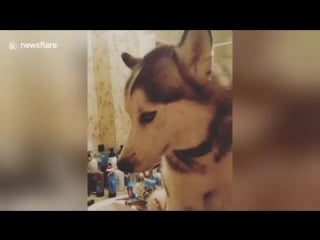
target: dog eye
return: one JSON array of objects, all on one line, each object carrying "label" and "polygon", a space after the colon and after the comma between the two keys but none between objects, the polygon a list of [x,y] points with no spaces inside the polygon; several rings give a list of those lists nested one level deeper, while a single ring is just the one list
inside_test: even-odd
[{"label": "dog eye", "polygon": [[156,115],[157,111],[154,111],[150,112],[143,112],[140,116],[140,122],[145,124],[146,123],[151,123],[154,119]]}]

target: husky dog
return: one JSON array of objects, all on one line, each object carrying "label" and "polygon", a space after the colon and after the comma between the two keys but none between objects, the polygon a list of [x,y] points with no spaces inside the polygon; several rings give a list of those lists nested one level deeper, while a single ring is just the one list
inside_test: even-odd
[{"label": "husky dog", "polygon": [[212,65],[212,38],[211,31],[196,30],[198,31],[184,31],[181,41],[177,46],[162,46],[154,49],[141,59],[132,56],[128,53],[122,53],[122,60],[132,71],[125,88],[125,107],[131,118],[132,125],[127,142],[118,162],[118,168],[125,172],[143,172],[161,164],[165,194],[157,192],[150,199],[149,206],[156,205],[155,209],[168,210],[228,210],[231,206],[232,162],[232,104],[231,89],[222,87],[216,79],[212,77],[211,69]]}]

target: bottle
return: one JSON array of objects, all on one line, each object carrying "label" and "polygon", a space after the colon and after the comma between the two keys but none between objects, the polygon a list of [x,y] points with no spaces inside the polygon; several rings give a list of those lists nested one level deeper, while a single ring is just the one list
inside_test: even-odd
[{"label": "bottle", "polygon": [[91,193],[96,192],[96,184],[95,177],[94,175],[97,170],[98,172],[98,164],[95,158],[94,160],[91,155],[91,153],[89,150],[88,155],[88,160],[87,173],[88,195],[88,197]]},{"label": "bottle", "polygon": [[155,178],[157,175],[157,168],[153,168],[155,169],[152,169],[152,178]]},{"label": "bottle", "polygon": [[92,193],[96,192],[96,184],[95,177],[93,173],[88,172],[87,175],[87,181],[88,195],[89,197]]},{"label": "bottle", "polygon": [[162,179],[160,169],[159,167],[154,174],[154,180],[156,180],[156,185],[158,186],[162,186]]},{"label": "bottle", "polygon": [[99,144],[97,147],[97,152],[94,157],[97,161],[98,163],[98,167],[101,171],[102,162],[101,153],[102,147],[103,149],[102,144]]},{"label": "bottle", "polygon": [[115,197],[116,195],[116,179],[114,170],[111,163],[110,164],[109,162],[106,170],[108,178],[108,185],[109,195],[108,193],[109,198]]},{"label": "bottle", "polygon": [[117,166],[117,158],[115,153],[114,152],[114,148],[109,148],[109,157],[108,155],[109,159],[109,163],[111,163],[113,168],[115,169]]},{"label": "bottle", "polygon": [[[120,191],[124,191],[125,189],[125,177],[123,172],[118,169],[117,162],[117,158],[115,154],[114,153],[113,148],[110,148],[109,159],[111,159],[110,162],[113,166],[116,178],[116,188],[118,192]],[[122,152],[123,144],[122,146],[121,144],[120,149],[117,153],[117,155]]]},{"label": "bottle", "polygon": [[152,169],[152,179],[156,181],[156,185],[158,185],[158,179],[157,168],[153,168],[155,169]]},{"label": "bottle", "polygon": [[143,182],[145,178],[145,177],[143,173],[139,173],[138,176],[138,180],[139,182]]},{"label": "bottle", "polygon": [[94,173],[98,171],[99,171],[98,162],[96,158],[92,158],[91,154],[92,153],[88,152],[88,172],[93,174]]},{"label": "bottle", "polygon": [[124,173],[117,168],[115,169],[116,183],[116,188],[118,192],[120,191],[124,191],[125,189],[125,178]]},{"label": "bottle", "polygon": [[128,185],[129,179],[129,175],[127,174],[124,175],[125,183],[126,188]]},{"label": "bottle", "polygon": [[96,189],[96,195],[97,197],[101,197],[104,196],[104,184],[103,173],[99,171],[97,172],[95,172]]},{"label": "bottle", "polygon": [[101,159],[100,170],[103,172],[104,176],[104,187],[107,188],[108,188],[108,178],[106,173],[106,169],[108,164],[108,155],[105,151],[105,147],[104,144],[99,144],[98,147],[98,154],[100,161]]},{"label": "bottle", "polygon": [[120,148],[117,153],[117,157],[119,157],[123,149],[123,145],[120,145]]},{"label": "bottle", "polygon": [[98,150],[99,156],[101,160],[101,170],[104,172],[107,166],[108,162],[108,155],[105,151],[105,147],[104,144],[99,144],[98,146]]},{"label": "bottle", "polygon": [[133,187],[134,185],[132,181],[129,181],[127,185],[127,189],[128,197],[133,199],[134,198],[135,198],[133,194]]},{"label": "bottle", "polygon": [[127,174],[128,180],[127,187],[128,197],[132,199],[136,198],[136,196],[133,190],[133,189],[135,185],[135,178],[134,174]]}]

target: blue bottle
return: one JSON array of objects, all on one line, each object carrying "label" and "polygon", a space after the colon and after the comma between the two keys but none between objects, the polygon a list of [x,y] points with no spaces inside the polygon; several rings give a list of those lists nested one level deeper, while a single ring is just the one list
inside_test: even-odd
[{"label": "blue bottle", "polygon": [[134,199],[136,197],[134,192],[133,191],[134,183],[133,181],[129,181],[127,185],[127,188],[128,196],[130,199]]},{"label": "blue bottle", "polygon": [[109,161],[108,156],[109,155],[105,152],[105,148],[104,144],[99,144],[98,147],[98,152],[97,157],[99,160],[99,168],[102,173],[103,171],[104,177],[104,187],[107,188],[108,188],[108,179],[106,171],[107,166]]},{"label": "blue bottle", "polygon": [[98,146],[98,150],[99,156],[101,160],[101,169],[103,172],[106,168],[108,163],[108,155],[105,151],[105,147],[104,144],[99,144]]},{"label": "blue bottle", "polygon": [[108,193],[109,198],[112,198],[116,196],[116,178],[114,170],[111,163],[108,163],[107,169],[106,170],[108,178],[108,189],[109,195]]},{"label": "blue bottle", "polygon": [[104,188],[103,173],[101,172],[95,172],[96,189],[96,196],[99,197],[105,196],[104,195]]}]

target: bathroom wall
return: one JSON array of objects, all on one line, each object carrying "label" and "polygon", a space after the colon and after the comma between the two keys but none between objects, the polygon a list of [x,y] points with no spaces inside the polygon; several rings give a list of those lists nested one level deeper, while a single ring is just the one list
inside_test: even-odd
[{"label": "bathroom wall", "polygon": [[92,145],[93,152],[96,152],[98,144],[103,143],[107,148],[112,147],[119,148],[120,145],[125,143],[130,127],[130,120],[128,115],[125,111],[123,98],[124,94],[123,90],[126,82],[130,74],[130,70],[123,64],[121,57],[121,53],[125,51],[135,56],[142,56],[155,47],[155,34],[142,31],[94,31],[89,32],[88,51],[88,138]]},{"label": "bathroom wall", "polygon": [[115,140],[113,144],[118,147],[125,142],[130,129],[130,120],[128,115],[125,111],[124,106],[124,90],[126,82],[130,74],[130,70],[126,67],[121,58],[121,53],[125,51],[135,56],[141,57],[155,47],[155,38],[154,34],[149,34],[142,31],[136,31],[132,32],[124,31],[114,31],[108,33],[109,37],[108,40],[110,64],[110,70],[113,105],[115,130]]},{"label": "bathroom wall", "polygon": [[[129,69],[123,63],[121,57],[121,53],[125,51],[137,57],[141,57],[155,47],[157,43],[172,44],[176,44],[180,41],[183,31],[179,30],[175,31],[171,30],[164,30],[160,31],[92,31],[88,33],[88,132],[88,139],[92,145],[93,152],[97,151],[97,145],[103,143],[107,147],[114,147],[119,148],[120,145],[125,143],[130,127],[130,119],[124,109],[123,90],[130,73]],[[223,81],[227,84],[231,83],[232,65],[232,45],[228,44],[214,48],[214,56],[215,62],[214,69],[218,75],[222,76]],[[232,31],[213,31],[214,40],[214,44],[231,41],[232,39]]]},{"label": "bathroom wall", "polygon": [[232,82],[232,72],[233,68],[232,61],[233,48],[231,43],[229,42],[232,42],[232,31],[230,30],[221,30],[217,31],[213,31],[214,51],[214,67],[213,69],[215,74],[219,76],[225,84],[230,85]]},{"label": "bathroom wall", "polygon": [[107,146],[113,146],[115,141],[115,129],[113,103],[110,72],[109,53],[109,49],[106,43],[108,39],[106,32],[100,31],[89,32],[88,51],[88,122],[88,138],[93,142],[93,150],[97,150],[97,145],[101,143],[105,144]]}]

